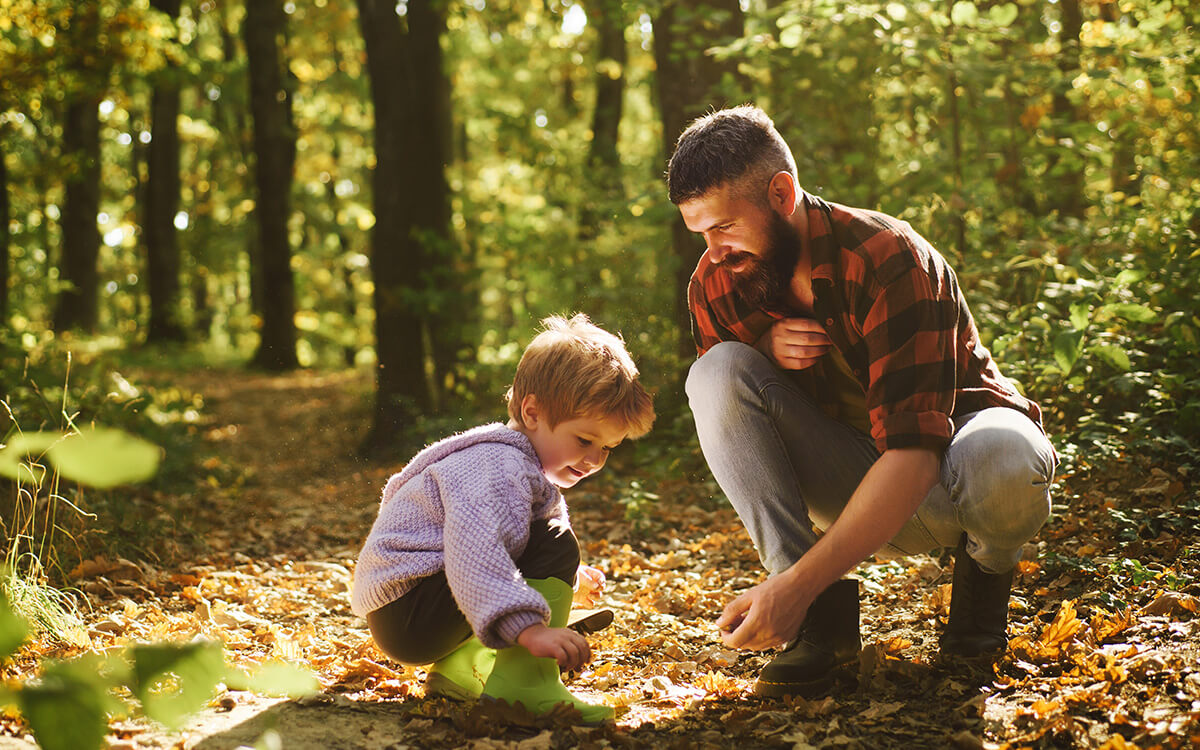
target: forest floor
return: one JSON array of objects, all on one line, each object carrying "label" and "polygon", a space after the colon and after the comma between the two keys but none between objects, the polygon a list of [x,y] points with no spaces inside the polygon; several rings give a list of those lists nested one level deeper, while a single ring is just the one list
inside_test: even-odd
[{"label": "forest floor", "polygon": [[[180,385],[204,395],[208,420],[202,432],[209,457],[190,497],[157,498],[197,532],[201,549],[171,549],[165,538],[158,561],[95,558],[73,571],[71,583],[88,599],[85,615],[93,650],[133,642],[206,636],[223,640],[231,661],[247,666],[282,657],[313,669],[322,692],[295,701],[224,689],[182,731],[168,732],[144,719],[120,719],[110,723],[110,748],[287,748],[516,748],[520,750],[577,747],[758,748],[1172,748],[1200,746],[1200,512],[1194,475],[1131,458],[1104,474],[1061,479],[1056,502],[1063,507],[1030,546],[1014,588],[1008,652],[994,664],[941,663],[936,634],[948,611],[950,560],[924,556],[860,565],[863,641],[857,684],[816,700],[764,700],[751,694],[754,677],[770,655],[731,651],[721,646],[712,623],[728,599],[762,578],[757,556],[734,513],[709,497],[710,486],[684,480],[658,483],[659,500],[632,531],[623,507],[600,482],[567,495],[586,560],[609,578],[603,603],[617,614],[613,626],[591,637],[596,658],[570,685],[574,692],[618,711],[611,725],[587,728],[423,696],[424,670],[394,664],[374,648],[366,627],[348,608],[355,555],[373,520],[382,484],[398,466],[353,458],[366,427],[369,385],[359,373],[262,375],[201,370],[181,377]],[[0,748],[31,747],[18,722],[0,717]],[[32,670],[37,643],[16,663]]]}]

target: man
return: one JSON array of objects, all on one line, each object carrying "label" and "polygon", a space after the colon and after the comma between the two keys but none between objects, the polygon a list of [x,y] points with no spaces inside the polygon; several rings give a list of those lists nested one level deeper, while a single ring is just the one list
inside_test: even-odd
[{"label": "man", "polygon": [[759,650],[785,644],[782,652],[764,668],[754,688],[760,695],[814,695],[828,688],[860,649],[857,580],[842,577],[873,553],[890,556],[957,547],[950,617],[939,643],[943,655],[978,656],[1006,647],[1007,607],[1013,571],[1023,546],[1046,520],[1056,455],[1040,426],[1040,410],[1005,379],[984,347],[953,272],[937,251],[905,222],[880,213],[833,204],[802,191],[790,150],[764,111],[745,106],[712,113],[693,122],[679,138],[668,168],[669,193],[688,227],[708,244],[689,283],[689,303],[699,358],[688,373],[687,390],[702,449],[715,477],[747,528],[770,577],[730,602],[717,622],[727,646]]}]

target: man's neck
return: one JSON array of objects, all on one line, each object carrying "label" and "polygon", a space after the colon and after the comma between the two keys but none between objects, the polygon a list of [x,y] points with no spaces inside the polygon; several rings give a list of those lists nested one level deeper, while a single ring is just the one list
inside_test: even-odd
[{"label": "man's neck", "polygon": [[792,309],[809,315],[813,314],[813,304],[814,300],[811,281],[811,249],[808,232],[807,210],[802,199],[791,218],[791,220],[801,239],[800,257],[786,294],[786,302]]}]

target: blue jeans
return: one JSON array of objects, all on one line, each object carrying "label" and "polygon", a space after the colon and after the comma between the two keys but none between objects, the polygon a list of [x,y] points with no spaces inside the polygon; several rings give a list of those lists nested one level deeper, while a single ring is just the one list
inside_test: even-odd
[{"label": "blue jeans", "polygon": [[[827,529],[836,519],[879,454],[871,437],[826,415],[792,380],[752,346],[726,341],[713,347],[691,366],[686,387],[702,450],[712,473],[742,519],[767,571],[773,575],[788,568],[816,543],[817,531]],[[1038,531],[1050,512],[1049,489],[1057,459],[1048,439],[1033,421],[1013,408],[995,407],[956,417],[955,432],[941,460],[940,479],[908,522],[876,556],[887,558],[955,546],[965,530],[968,554],[986,571],[1005,572],[1019,561],[1022,546]]]}]

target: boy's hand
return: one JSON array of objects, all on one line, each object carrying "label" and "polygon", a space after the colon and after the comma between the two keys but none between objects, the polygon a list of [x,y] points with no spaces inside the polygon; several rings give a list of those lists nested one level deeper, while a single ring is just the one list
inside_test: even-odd
[{"label": "boy's hand", "polygon": [[580,565],[577,572],[573,604],[578,606],[593,607],[597,605],[606,581],[604,573],[598,569],[587,565]]},{"label": "boy's hand", "polygon": [[590,646],[585,638],[574,631],[564,628],[550,628],[540,623],[527,628],[518,635],[517,643],[527,649],[533,656],[554,658],[563,670],[578,670],[591,660]]}]

